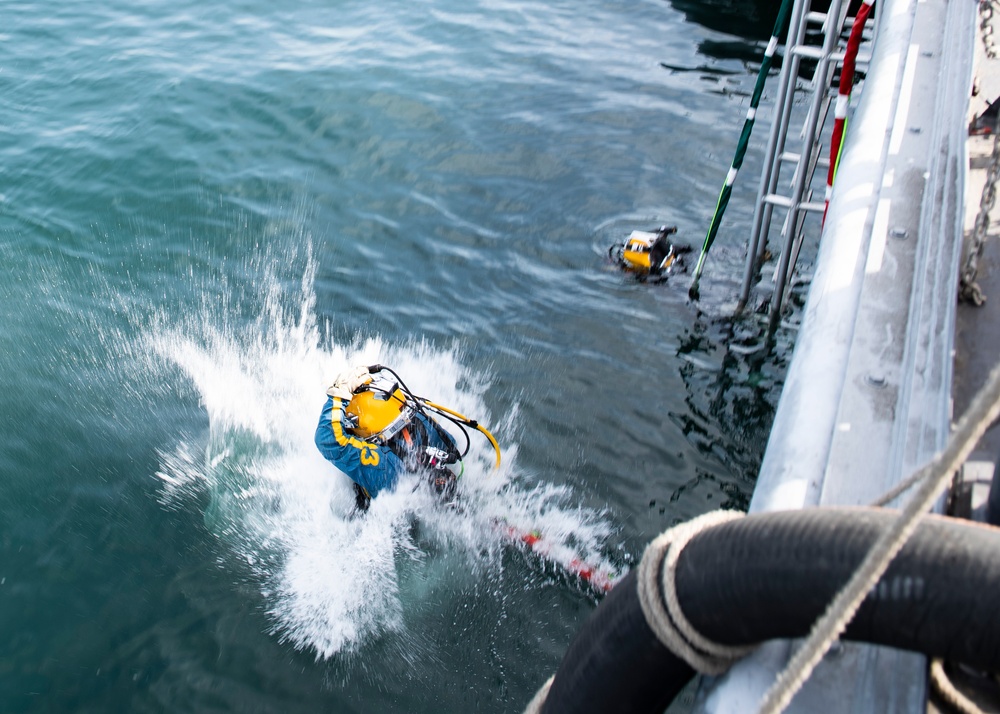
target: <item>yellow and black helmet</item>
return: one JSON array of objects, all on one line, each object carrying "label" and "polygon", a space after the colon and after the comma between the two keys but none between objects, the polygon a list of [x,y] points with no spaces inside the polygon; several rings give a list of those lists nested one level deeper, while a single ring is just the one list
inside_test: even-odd
[{"label": "yellow and black helmet", "polygon": [[678,249],[667,240],[667,236],[676,232],[676,227],[663,226],[654,232],[633,230],[624,243],[613,245],[609,248],[609,257],[623,269],[640,275],[659,274],[669,270],[678,258]]},{"label": "yellow and black helmet", "polygon": [[407,402],[404,394],[398,386],[394,385],[391,392],[368,389],[355,394],[347,406],[346,411],[354,425],[351,429],[357,436],[367,440],[377,439],[384,442],[396,435],[413,418],[413,409]]}]

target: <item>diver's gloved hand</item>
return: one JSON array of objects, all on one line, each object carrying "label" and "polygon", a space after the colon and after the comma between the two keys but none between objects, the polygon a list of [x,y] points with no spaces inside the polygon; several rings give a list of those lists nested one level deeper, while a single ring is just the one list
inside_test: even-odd
[{"label": "diver's gloved hand", "polygon": [[328,395],[346,400],[350,400],[355,392],[361,387],[373,380],[367,365],[357,365],[341,372],[336,378],[333,384],[327,391]]},{"label": "diver's gloved hand", "polygon": [[427,446],[421,456],[421,462],[428,472],[428,481],[433,492],[445,503],[449,503],[454,499],[457,485],[457,475],[446,465],[458,462],[458,455],[439,448]]}]

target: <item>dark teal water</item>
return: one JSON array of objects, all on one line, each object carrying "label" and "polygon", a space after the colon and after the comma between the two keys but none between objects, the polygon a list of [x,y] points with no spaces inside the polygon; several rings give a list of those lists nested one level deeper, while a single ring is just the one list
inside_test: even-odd
[{"label": "dark teal water", "polygon": [[[687,300],[687,277],[654,287],[626,279],[606,264],[606,248],[635,229],[675,223],[683,240],[700,245],[732,155],[770,19],[768,8],[728,2],[358,2],[6,2],[0,34],[0,352],[5,382],[0,397],[0,712],[519,711],[549,674],[599,596],[558,567],[576,556],[610,573],[628,569],[649,539],[671,524],[721,506],[746,506],[784,372],[784,352],[751,361],[726,350],[764,132],[753,146],[696,304]],[[490,425],[504,450],[503,467],[493,472],[487,443],[476,438],[462,486],[466,511],[445,515],[407,485],[377,501],[368,518],[351,520],[348,482],[316,453],[312,438],[326,386],[341,367],[360,361],[390,364],[420,393]],[[544,533],[547,557],[512,547],[491,525],[499,519]]]}]

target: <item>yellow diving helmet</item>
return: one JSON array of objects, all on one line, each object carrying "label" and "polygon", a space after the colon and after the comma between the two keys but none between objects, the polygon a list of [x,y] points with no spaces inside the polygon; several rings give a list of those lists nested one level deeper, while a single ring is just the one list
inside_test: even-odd
[{"label": "yellow diving helmet", "polygon": [[646,272],[650,271],[650,249],[655,235],[648,233],[637,231],[633,231],[627,240],[623,249],[622,258],[629,268]]},{"label": "yellow diving helmet", "polygon": [[413,408],[409,406],[401,389],[394,383],[391,392],[387,391],[367,389],[354,395],[347,406],[346,411],[354,425],[351,429],[357,436],[367,440],[376,438],[384,442],[396,435],[413,417]]},{"label": "yellow diving helmet", "polygon": [[641,272],[648,272],[661,271],[670,267],[676,255],[672,249],[664,255],[657,257],[657,265],[651,265],[652,251],[653,246],[660,234],[638,231],[633,231],[626,242],[622,254],[623,260],[629,269]]},{"label": "yellow diving helmet", "polygon": [[670,272],[679,259],[679,253],[690,251],[689,247],[672,245],[666,237],[678,231],[675,226],[663,226],[654,232],[634,230],[623,243],[612,245],[609,249],[608,256],[623,269],[641,275],[659,275]]}]

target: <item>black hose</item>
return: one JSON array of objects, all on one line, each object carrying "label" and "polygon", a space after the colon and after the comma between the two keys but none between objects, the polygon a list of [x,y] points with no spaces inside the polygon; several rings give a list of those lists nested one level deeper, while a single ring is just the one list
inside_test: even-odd
[{"label": "black hose", "polygon": [[[439,415],[456,425],[464,437],[465,443],[465,449],[459,452],[456,444],[456,454],[460,459],[466,456],[471,446],[471,440],[465,424],[457,419],[449,415],[438,410],[433,410]],[[443,441],[448,441],[441,435],[448,432],[443,432],[443,430],[436,422],[433,418],[428,417],[437,430]]]},{"label": "black hose", "polygon": [[[749,645],[772,639],[803,637],[857,568],[878,536],[899,513],[874,509],[823,509],[757,514],[709,528],[691,540],[681,554],[676,571],[676,587],[681,608],[694,628],[710,640],[727,645]],[[1000,611],[996,609],[995,594],[1000,591],[1000,529],[957,519],[925,515],[915,533],[861,607],[843,636],[848,639],[915,651],[989,671],[1000,670]],[[661,713],[694,674],[693,670],[659,643],[640,610],[634,571],[621,581],[592,614],[568,648],[541,711],[546,714],[617,711]]]},{"label": "black hose", "polygon": [[639,604],[636,588],[636,571],[631,571],[615,586],[583,625],[570,645],[557,672],[541,712],[547,714],[582,712],[654,712],[661,714],[683,687],[696,674],[692,668],[666,648],[649,628]]},{"label": "black hose", "polygon": [[[396,380],[402,389],[403,393],[412,400],[415,409],[426,417],[438,433],[439,438],[444,442],[448,442],[447,434],[437,422],[427,412],[424,403],[425,399],[414,394],[406,385],[398,374],[390,368],[382,365],[372,365],[369,369],[371,373],[384,370],[390,373]],[[465,457],[471,446],[471,440],[463,425],[453,418],[436,410],[434,411],[457,425],[465,438],[466,446],[464,451],[459,452],[456,444],[456,454],[459,460]]]}]

